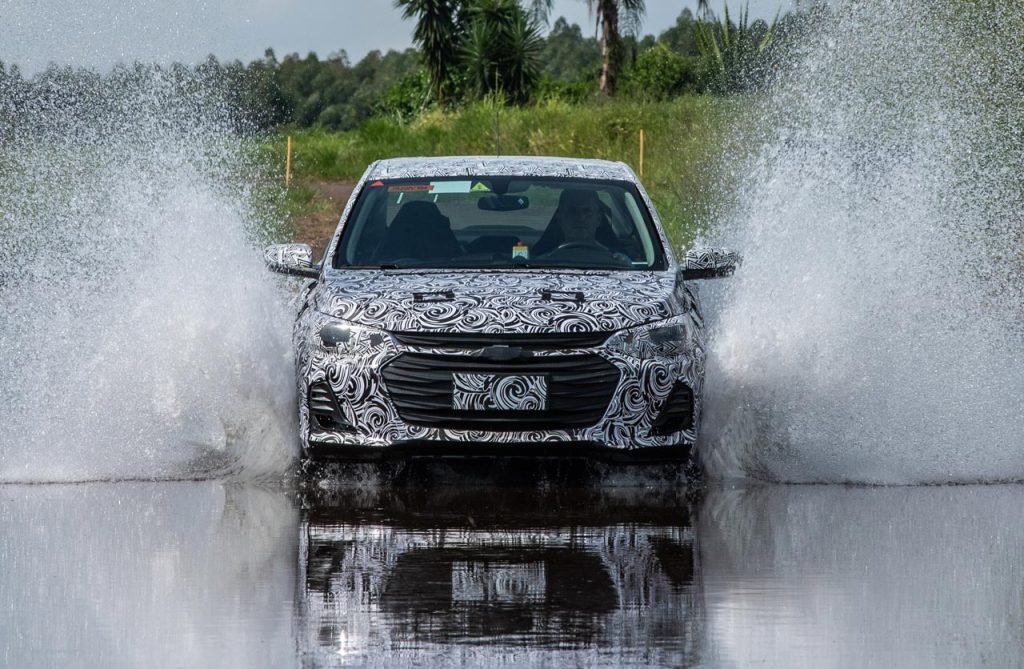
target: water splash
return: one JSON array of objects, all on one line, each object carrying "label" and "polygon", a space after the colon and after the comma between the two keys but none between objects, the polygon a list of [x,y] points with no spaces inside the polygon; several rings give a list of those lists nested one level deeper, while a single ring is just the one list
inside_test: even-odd
[{"label": "water splash", "polygon": [[746,263],[722,296],[723,307],[715,318],[703,452],[714,475],[776,480],[899,483],[1024,479],[1024,280],[1024,188],[1024,80],[1021,76],[1024,9],[1006,2],[940,8],[919,0],[843,5],[806,35],[789,71],[746,122],[765,125],[768,137],[747,165],[736,209],[721,228],[721,241],[744,250]]},{"label": "water splash", "polygon": [[287,329],[290,319],[279,289],[263,268],[251,234],[255,219],[239,165],[246,165],[240,142],[229,133],[230,115],[214,87],[185,71],[120,68],[106,77],[49,75],[49,85],[28,87],[8,78],[0,107],[4,143],[0,155],[0,298],[6,310],[0,328],[0,481],[35,481],[136,478],[255,477],[281,474],[294,457],[292,379]]}]

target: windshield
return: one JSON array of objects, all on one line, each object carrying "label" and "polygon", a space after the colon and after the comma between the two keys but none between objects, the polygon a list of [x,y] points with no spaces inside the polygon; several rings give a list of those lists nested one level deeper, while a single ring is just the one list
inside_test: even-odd
[{"label": "windshield", "polygon": [[665,267],[661,244],[647,210],[634,185],[630,182],[532,177],[481,177],[379,180],[367,184],[358,199],[334,254],[333,267],[434,268],[527,268],[546,267],[584,269],[658,270]]}]

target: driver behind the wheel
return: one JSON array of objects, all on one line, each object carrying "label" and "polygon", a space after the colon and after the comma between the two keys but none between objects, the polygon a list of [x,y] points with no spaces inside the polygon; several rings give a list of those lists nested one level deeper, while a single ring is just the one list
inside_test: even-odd
[{"label": "driver behind the wheel", "polygon": [[560,195],[558,205],[550,223],[540,238],[531,249],[531,255],[535,257],[549,253],[564,245],[573,243],[587,245],[596,248],[605,247],[610,253],[615,249],[617,238],[608,220],[608,208],[600,200],[596,191],[581,189],[565,189]]}]

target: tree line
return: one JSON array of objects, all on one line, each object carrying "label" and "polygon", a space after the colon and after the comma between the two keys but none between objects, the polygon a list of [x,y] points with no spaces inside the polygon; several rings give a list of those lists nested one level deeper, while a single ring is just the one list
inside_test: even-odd
[{"label": "tree line", "polygon": [[733,17],[726,6],[721,18],[704,6],[696,15],[684,8],[673,25],[656,36],[638,34],[644,10],[643,0],[586,0],[594,16],[596,36],[560,17],[548,26],[549,0],[396,0],[407,18],[415,22],[414,47],[403,51],[372,51],[354,65],[343,50],[328,56],[289,54],[280,59],[269,48],[263,57],[244,64],[238,60],[219,62],[213,55],[196,65],[119,65],[104,76],[92,71],[53,65],[33,77],[24,77],[17,67],[0,64],[0,88],[7,102],[0,106],[0,119],[24,112],[26,107],[61,109],[81,105],[85,93],[98,87],[127,88],[155,75],[181,89],[214,91],[239,132],[259,132],[280,126],[348,130],[377,115],[405,122],[433,108],[452,108],[491,97],[513,106],[558,100],[575,103],[612,96],[659,100],[687,93],[726,94],[760,88],[769,81],[790,38],[828,11],[827,4],[784,15],[772,21],[749,21],[745,10]]}]

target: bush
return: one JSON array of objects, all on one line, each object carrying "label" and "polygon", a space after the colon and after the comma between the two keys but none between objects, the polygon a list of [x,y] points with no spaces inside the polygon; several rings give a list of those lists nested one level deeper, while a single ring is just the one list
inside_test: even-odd
[{"label": "bush", "polygon": [[640,54],[624,77],[623,88],[625,93],[636,98],[649,101],[662,101],[687,92],[697,91],[698,73],[698,59],[685,57],[672,51],[663,44],[659,43]]},{"label": "bush", "polygon": [[407,74],[392,85],[375,105],[374,110],[377,115],[391,119],[401,123],[409,122],[426,109],[432,100],[429,74],[424,67],[415,72]]},{"label": "bush", "polygon": [[535,98],[538,103],[559,102],[578,104],[583,103],[595,97],[598,92],[596,69],[594,76],[573,82],[569,82],[553,79],[546,76],[541,78],[534,93]]},{"label": "bush", "polygon": [[356,112],[351,105],[341,104],[335,104],[327,107],[320,113],[317,120],[317,124],[325,129],[332,131],[347,130],[353,128],[357,124]]}]

